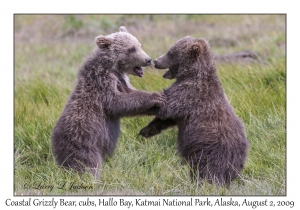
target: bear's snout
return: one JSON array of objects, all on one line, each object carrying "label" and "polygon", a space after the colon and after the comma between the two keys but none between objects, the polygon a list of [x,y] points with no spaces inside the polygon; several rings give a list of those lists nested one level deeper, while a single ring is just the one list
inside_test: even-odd
[{"label": "bear's snout", "polygon": [[152,59],[149,57],[150,58],[146,58],[145,61],[148,65],[152,65],[151,64]]},{"label": "bear's snout", "polygon": [[160,69],[164,69],[169,67],[166,65],[165,66],[165,62],[160,58],[158,58],[153,61],[154,65],[155,68]]}]

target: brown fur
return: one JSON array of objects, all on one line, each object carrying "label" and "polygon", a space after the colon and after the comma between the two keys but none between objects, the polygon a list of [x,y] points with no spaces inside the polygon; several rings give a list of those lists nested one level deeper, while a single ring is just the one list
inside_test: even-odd
[{"label": "brown fur", "polygon": [[243,168],[247,155],[248,143],[242,122],[236,116],[225,95],[209,50],[209,45],[204,39],[195,39],[191,37],[185,37],[174,44],[167,53],[161,56],[154,61],[155,67],[160,69],[169,68],[164,77],[169,79],[176,78],[176,82],[163,92],[167,97],[167,104],[157,110],[156,118],[140,131],[140,135],[146,137],[150,137],[161,132],[164,129],[176,125],[178,126],[178,150],[180,154],[189,164],[191,168],[191,174],[194,179],[204,179],[211,183],[215,182],[220,185],[229,183],[236,178]]},{"label": "brown fur", "polygon": [[[135,37],[125,31],[125,27],[121,27],[121,31],[107,36],[100,35],[96,39],[97,48],[91,56],[86,59],[79,71],[77,84],[68,101],[56,125],[53,130],[52,139],[52,145],[54,157],[58,164],[67,167],[80,171],[85,171],[86,168],[98,176],[104,157],[113,153],[116,146],[120,130],[120,118],[126,116],[132,116],[145,113],[143,112],[153,106],[164,106],[165,100],[161,94],[135,90],[130,84],[127,74],[142,76],[140,66],[147,66],[151,60],[147,54],[141,49],[141,45]],[[139,72],[136,71],[138,66]]]}]

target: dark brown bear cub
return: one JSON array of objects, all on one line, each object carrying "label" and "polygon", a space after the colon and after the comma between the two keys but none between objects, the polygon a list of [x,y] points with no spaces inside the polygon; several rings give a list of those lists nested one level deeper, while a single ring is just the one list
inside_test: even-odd
[{"label": "dark brown bear cub", "polygon": [[167,104],[157,110],[156,118],[140,131],[140,135],[146,137],[150,137],[161,132],[162,130],[175,125],[178,125],[178,150],[180,155],[189,163],[191,170],[191,176],[198,181],[204,179],[210,183],[214,182],[221,185],[228,184],[235,179],[244,167],[245,162],[247,155],[248,143],[242,122],[238,118],[227,100],[220,81],[217,75],[217,71],[214,62],[210,53],[208,43],[202,39],[197,39],[190,37],[185,37],[174,44],[167,53],[161,56],[154,61],[156,68],[161,69],[170,68],[165,74],[164,78],[171,79],[176,78],[176,82],[163,92],[167,97]]},{"label": "dark brown bear cub", "polygon": [[52,138],[52,146],[55,159],[58,164],[79,171],[85,171],[86,168],[98,176],[102,164],[102,160],[108,155],[112,154],[116,146],[120,130],[120,118],[124,116],[132,116],[145,113],[143,112],[153,106],[163,106],[165,103],[165,99],[161,94],[135,90],[130,84],[127,74],[130,74],[142,77],[143,73],[141,66],[147,66],[151,64],[151,58],[142,50],[141,45],[136,38],[129,33],[125,27],[121,27],[119,32],[106,36],[99,35],[96,39],[97,47],[93,54],[86,59],[79,71],[77,84],[68,101],[53,131]]}]

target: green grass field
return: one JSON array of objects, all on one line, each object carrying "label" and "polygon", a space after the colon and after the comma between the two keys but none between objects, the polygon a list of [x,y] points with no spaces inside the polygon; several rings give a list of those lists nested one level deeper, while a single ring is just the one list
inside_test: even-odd
[{"label": "green grass field", "polygon": [[[285,51],[286,37],[285,15],[74,15],[15,15],[14,25],[15,31],[14,116],[14,195],[286,195],[286,55]],[[117,31],[120,25],[124,25],[141,42],[146,53],[155,58],[166,52],[175,41],[187,35],[206,38],[210,42],[212,51],[218,54],[231,53],[243,50],[251,50],[257,52],[260,58],[259,62],[250,64],[226,63],[218,64],[218,73],[223,85],[226,95],[237,114],[244,122],[251,147],[245,169],[240,177],[227,188],[222,188],[204,183],[201,187],[190,181],[188,167],[182,163],[176,152],[177,129],[172,129],[150,139],[144,139],[137,135],[140,129],[150,121],[151,117],[124,118],[121,122],[121,134],[114,155],[104,163],[100,179],[96,179],[87,173],[81,176],[74,172],[61,169],[55,163],[52,155],[50,141],[51,133],[75,84],[78,69],[85,58],[95,47],[94,39],[98,34],[106,35]],[[164,71],[158,71],[153,68],[146,68],[143,79],[131,76],[131,82],[135,88],[150,91],[161,91],[173,82],[162,78]]]}]

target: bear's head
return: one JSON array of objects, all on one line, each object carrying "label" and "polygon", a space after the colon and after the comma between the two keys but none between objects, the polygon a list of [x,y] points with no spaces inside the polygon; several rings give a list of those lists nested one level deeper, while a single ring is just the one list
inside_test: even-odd
[{"label": "bear's head", "polygon": [[124,26],[120,26],[119,32],[111,34],[106,36],[100,35],[95,38],[96,43],[98,47],[109,59],[112,62],[116,65],[115,67],[122,73],[130,74],[141,77],[143,76],[143,72],[141,67],[147,66],[151,65],[151,58],[142,50],[142,46],[139,42],[134,36],[130,34]]},{"label": "bear's head", "polygon": [[195,38],[188,36],[179,40],[172,46],[170,48],[167,53],[164,54],[154,60],[155,68],[160,69],[164,69],[169,68],[169,70],[165,73],[163,77],[167,79],[172,79],[176,77],[181,66],[184,65],[188,66],[191,65],[209,53],[209,45],[207,41],[202,39]]}]

